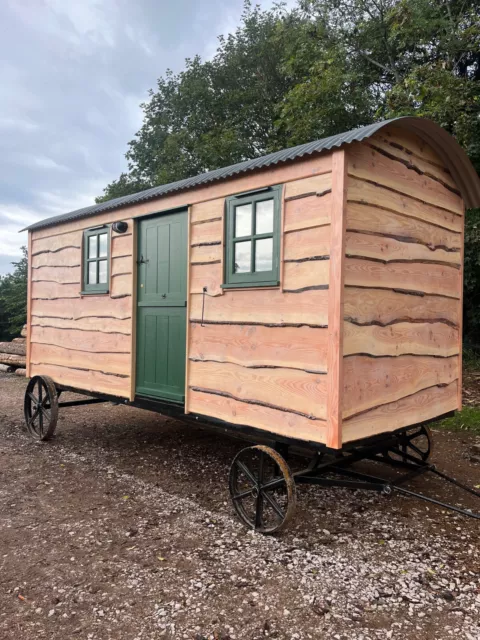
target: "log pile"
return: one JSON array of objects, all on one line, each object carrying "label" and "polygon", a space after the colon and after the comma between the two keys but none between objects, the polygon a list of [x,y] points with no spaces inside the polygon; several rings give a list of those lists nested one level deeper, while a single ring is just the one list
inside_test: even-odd
[{"label": "log pile", "polygon": [[7,372],[15,371],[19,375],[25,375],[26,359],[26,325],[22,330],[21,337],[15,338],[10,342],[0,342],[0,371]]}]

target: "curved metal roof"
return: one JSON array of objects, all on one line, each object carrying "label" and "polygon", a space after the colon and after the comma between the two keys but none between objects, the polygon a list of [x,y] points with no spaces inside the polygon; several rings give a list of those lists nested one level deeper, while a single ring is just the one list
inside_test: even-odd
[{"label": "curved metal roof", "polygon": [[380,122],[308,143],[300,145],[226,167],[218,169],[190,178],[159,186],[130,195],[114,199],[40,221],[29,226],[26,230],[34,230],[80,219],[104,212],[154,199],[175,192],[183,191],[217,181],[224,180],[234,176],[290,161],[366,139],[374,135],[377,131],[394,122],[396,126],[412,131],[425,140],[445,163],[458,187],[468,208],[480,207],[480,179],[467,155],[453,137],[432,121],[426,119],[413,117],[401,117]]}]

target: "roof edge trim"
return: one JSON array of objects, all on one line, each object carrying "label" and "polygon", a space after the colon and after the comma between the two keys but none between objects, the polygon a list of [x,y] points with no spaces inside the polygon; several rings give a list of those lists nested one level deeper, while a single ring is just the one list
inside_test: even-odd
[{"label": "roof edge trim", "polygon": [[259,157],[182,180],[152,188],[147,190],[94,205],[42,220],[27,227],[21,231],[32,231],[65,223],[131,205],[156,199],[168,194],[187,190],[227,179],[240,174],[262,169],[277,164],[296,160],[306,156],[327,151],[367,139],[386,126],[393,124],[398,127],[414,132],[428,144],[442,160],[452,175],[468,208],[480,207],[480,179],[467,155],[455,139],[441,127],[431,120],[415,117],[405,116],[371,124],[354,130]]}]

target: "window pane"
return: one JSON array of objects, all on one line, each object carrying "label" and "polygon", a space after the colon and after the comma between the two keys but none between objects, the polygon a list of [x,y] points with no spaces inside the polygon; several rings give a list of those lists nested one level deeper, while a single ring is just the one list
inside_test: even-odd
[{"label": "window pane", "polygon": [[101,257],[106,257],[107,255],[107,237],[108,237],[106,233],[98,235],[99,243],[99,252],[98,256]]},{"label": "window pane", "polygon": [[256,208],[256,234],[273,233],[274,209],[274,203],[273,199],[269,200],[263,201],[257,203]]},{"label": "window pane", "polygon": [[99,275],[98,282],[102,284],[108,283],[107,282],[107,261],[105,260],[100,260],[99,263]]},{"label": "window pane", "polygon": [[235,243],[235,256],[234,273],[243,273],[251,271],[251,240],[246,242],[239,242]]},{"label": "window pane", "polygon": [[89,236],[88,243],[88,257],[91,258],[96,258],[97,256],[97,237],[98,236],[94,235],[93,236]]},{"label": "window pane", "polygon": [[252,236],[252,204],[247,204],[245,205],[235,207],[235,237]]},{"label": "window pane", "polygon": [[88,284],[97,284],[97,263],[98,262],[94,261],[88,264]]},{"label": "window pane", "polygon": [[268,271],[272,271],[273,267],[273,238],[267,238],[265,239],[257,240],[255,248],[255,272]]}]

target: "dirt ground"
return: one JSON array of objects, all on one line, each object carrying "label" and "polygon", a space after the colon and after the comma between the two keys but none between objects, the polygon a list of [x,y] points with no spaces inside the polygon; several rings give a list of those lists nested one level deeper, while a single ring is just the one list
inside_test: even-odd
[{"label": "dirt ground", "polygon": [[[473,640],[480,638],[480,573],[479,522],[400,495],[388,497],[357,491],[299,486],[296,518],[287,530],[276,537],[265,537],[245,530],[233,514],[227,484],[229,466],[235,453],[245,446],[241,441],[136,409],[105,404],[61,410],[56,439],[40,445],[31,442],[23,429],[22,406],[25,380],[0,373],[0,638],[4,640],[70,639],[99,640],[145,640],[163,638],[232,640],[289,639],[366,640],[370,639]],[[470,461],[470,447],[480,439],[472,434],[435,432],[435,464],[469,485],[480,485],[480,466]],[[479,501],[434,478],[422,477],[408,486],[478,511]]]}]

